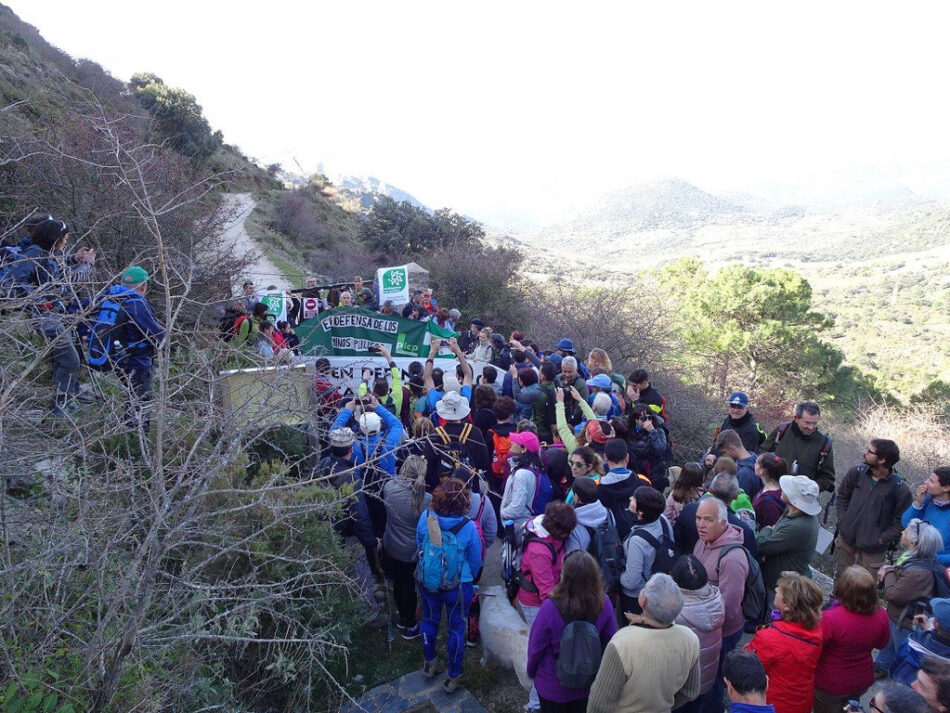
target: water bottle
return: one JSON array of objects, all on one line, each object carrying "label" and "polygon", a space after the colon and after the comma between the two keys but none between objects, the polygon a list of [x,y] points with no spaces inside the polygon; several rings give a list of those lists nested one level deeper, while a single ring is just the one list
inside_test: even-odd
[{"label": "water bottle", "polygon": [[503,523],[504,538],[510,542],[514,542],[514,520],[504,520]]},{"label": "water bottle", "polygon": [[798,475],[799,469],[798,463],[797,459],[795,460],[794,460],[791,466],[791,475]]}]

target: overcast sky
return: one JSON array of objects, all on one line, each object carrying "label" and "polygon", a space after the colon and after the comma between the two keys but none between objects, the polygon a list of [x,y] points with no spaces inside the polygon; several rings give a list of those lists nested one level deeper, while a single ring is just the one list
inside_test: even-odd
[{"label": "overcast sky", "polygon": [[499,224],[505,214],[543,223],[563,220],[606,191],[665,177],[680,177],[710,191],[754,190],[766,183],[792,183],[838,171],[873,167],[875,174],[910,184],[950,185],[948,86],[950,2],[839,2],[567,3],[545,2],[290,2],[244,3],[170,0],[149,3],[112,0],[5,0],[22,19],[36,26],[47,40],[73,56],[90,58],[124,81],[134,72],[149,71],[195,95],[212,125],[251,157],[293,168],[293,157],[309,173],[322,161],[330,174],[374,175],[409,192],[432,207],[445,206]]}]

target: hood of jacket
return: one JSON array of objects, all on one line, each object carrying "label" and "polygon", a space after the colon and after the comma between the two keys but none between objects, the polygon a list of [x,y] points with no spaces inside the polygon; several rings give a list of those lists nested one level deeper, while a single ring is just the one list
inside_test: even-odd
[{"label": "hood of jacket", "polygon": [[629,500],[633,495],[636,490],[643,482],[635,476],[629,473],[624,479],[609,480],[607,475],[601,478],[599,493],[601,503],[610,509],[616,506],[626,508],[629,504]]},{"label": "hood of jacket", "polygon": [[698,590],[681,590],[684,597],[684,606],[676,622],[697,630],[706,632],[713,631],[722,627],[725,615],[723,600],[717,587],[708,584]]},{"label": "hood of jacket", "polygon": [[577,524],[594,528],[598,527],[606,521],[608,512],[604,505],[599,501],[576,507],[575,512]]},{"label": "hood of jacket", "polygon": [[735,544],[744,545],[744,532],[741,526],[730,523],[724,532],[715,541],[708,543],[707,547],[712,550],[719,549],[730,544]]},{"label": "hood of jacket", "polygon": [[543,514],[534,517],[528,520],[525,525],[527,530],[533,533],[542,539],[547,539],[553,542],[554,538],[549,533],[542,525],[543,518]]}]

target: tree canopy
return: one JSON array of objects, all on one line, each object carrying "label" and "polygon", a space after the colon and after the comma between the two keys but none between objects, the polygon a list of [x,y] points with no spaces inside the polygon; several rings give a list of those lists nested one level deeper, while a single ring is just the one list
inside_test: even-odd
[{"label": "tree canopy", "polygon": [[165,142],[183,154],[199,160],[209,157],[223,144],[223,138],[220,131],[213,132],[194,96],[182,89],[168,86],[156,75],[149,73],[134,74],[129,83],[133,93],[150,113],[155,121],[155,131],[158,139]]},{"label": "tree canopy", "polygon": [[446,247],[478,247],[486,234],[479,224],[451,211],[447,207],[430,213],[423,208],[407,202],[397,202],[387,196],[382,196],[375,204],[360,227],[359,238],[371,252],[382,255],[392,260],[410,259],[415,260],[421,256]]}]

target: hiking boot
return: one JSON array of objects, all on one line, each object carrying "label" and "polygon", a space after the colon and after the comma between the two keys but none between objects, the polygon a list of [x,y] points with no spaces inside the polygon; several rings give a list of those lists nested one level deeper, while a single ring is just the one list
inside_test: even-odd
[{"label": "hiking boot", "polygon": [[423,667],[422,672],[423,676],[430,679],[443,670],[442,664],[438,658],[436,658],[430,661],[426,661]]},{"label": "hiking boot", "polygon": [[91,404],[97,402],[95,395],[88,391],[81,391],[74,395],[73,400],[81,404]]},{"label": "hiking boot", "polygon": [[448,694],[454,693],[459,687],[458,681],[458,677],[454,677],[447,676],[444,680],[441,686],[442,690]]},{"label": "hiking boot", "polygon": [[417,624],[411,627],[404,627],[402,634],[402,638],[405,640],[412,640],[420,636],[421,632],[419,624]]},{"label": "hiking boot", "polygon": [[477,647],[478,643],[478,637],[467,637],[465,643],[465,647],[473,648]]}]

